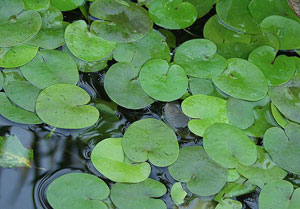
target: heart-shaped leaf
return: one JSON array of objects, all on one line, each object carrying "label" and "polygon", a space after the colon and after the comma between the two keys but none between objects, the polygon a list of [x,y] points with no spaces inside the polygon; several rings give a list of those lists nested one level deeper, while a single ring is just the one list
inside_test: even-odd
[{"label": "heart-shaped leaf", "polygon": [[278,208],[291,209],[295,209],[299,208],[300,204],[300,189],[293,189],[293,185],[289,182],[287,181],[282,180],[278,181],[274,181],[269,183],[265,186],[263,187],[259,196],[259,208],[262,209]]},{"label": "heart-shaped leaf", "polygon": [[188,27],[194,23],[196,21],[197,17],[197,11],[193,4],[192,4],[188,2],[184,2],[181,0],[168,1],[162,0],[151,0],[149,4],[149,13],[152,20],[158,25],[165,28],[172,29],[180,29]]},{"label": "heart-shaped leaf", "polygon": [[91,27],[96,33],[98,35],[102,38],[109,41],[120,42],[131,42],[140,39],[150,32],[152,28],[152,22],[148,15],[147,11],[143,8],[135,4],[136,3],[120,0],[95,0],[91,5],[89,11],[91,15],[95,17],[105,21],[94,21]]},{"label": "heart-shaped leaf", "polygon": [[142,182],[135,184],[129,184],[119,183],[115,184],[112,188],[110,197],[115,205],[120,209],[154,209],[152,208],[159,209],[165,209],[167,208],[163,200],[157,199],[153,199],[162,196],[166,193],[166,188],[163,184],[159,182],[149,178]]},{"label": "heart-shaped leaf", "polygon": [[151,104],[155,101],[146,94],[142,88],[138,79],[137,80],[140,69],[136,67],[131,66],[130,64],[124,63],[116,63],[110,67],[106,74],[104,81],[104,86],[105,90],[108,95],[113,101],[119,105],[129,109],[141,109]]},{"label": "heart-shaped leaf", "polygon": [[268,90],[267,81],[264,75],[259,68],[250,62],[242,59],[236,58],[232,58],[227,60],[227,68],[222,74],[215,77],[213,79],[214,84],[220,89],[227,94],[235,98],[247,100],[252,101],[257,101],[265,97]]},{"label": "heart-shaped leaf", "polygon": [[130,125],[128,129],[126,130],[122,141],[122,145],[125,153],[127,157],[131,160],[135,162],[143,162],[149,159],[152,164],[156,166],[163,167],[168,166],[175,162],[178,156],[179,152],[179,147],[176,136],[172,129],[167,126],[166,124],[161,121],[152,118],[148,118],[137,121]]},{"label": "heart-shaped leaf", "polygon": [[40,50],[34,59],[30,62],[21,68],[21,70],[25,78],[31,83],[41,89],[43,89],[54,84],[65,83],[73,84],[77,84],[79,79],[79,75],[76,64],[70,55],[64,52],[59,51],[55,50]]},{"label": "heart-shaped leaf", "polygon": [[0,167],[6,167],[10,168],[17,167],[29,167],[31,166],[31,162],[33,158],[33,150],[25,148],[18,137],[16,136],[11,135],[7,135],[3,137],[0,137]]},{"label": "heart-shaped leaf", "polygon": [[196,39],[185,42],[177,48],[174,59],[174,62],[182,66],[188,75],[195,77],[204,78],[211,78],[222,73],[226,67],[226,59],[221,56],[216,54],[217,49],[216,45],[212,41],[204,39]]},{"label": "heart-shaped leaf", "polygon": [[216,97],[204,95],[194,95],[187,98],[182,102],[182,109],[184,114],[192,118],[198,118],[190,120],[188,125],[190,130],[197,135],[203,136],[205,130],[211,125],[218,122],[227,123],[229,122],[226,111],[226,105],[227,101]]},{"label": "heart-shaped leaf", "polygon": [[106,177],[111,180],[117,182],[134,183],[141,182],[145,180],[150,176],[151,168],[149,164],[145,162],[141,163],[134,163],[128,159],[125,155],[123,151],[122,144],[122,139],[118,138],[108,138],[98,143],[92,152],[91,157],[92,162],[96,169]]},{"label": "heart-shaped leaf", "polygon": [[36,106],[36,111],[39,117],[46,123],[52,126],[60,128],[69,129],[78,129],[88,127],[95,124],[99,118],[99,114],[98,110],[94,107],[87,105],[86,104],[90,101],[90,97],[88,93],[79,87],[69,84],[55,84],[43,90],[40,94],[37,99]]},{"label": "heart-shaped leaf", "polygon": [[143,89],[148,95],[157,100],[162,101],[172,101],[176,100],[180,98],[187,92],[188,84],[188,79],[185,72],[183,68],[176,64],[169,66],[168,62],[164,60],[160,59],[153,59],[144,64],[141,69],[139,76],[139,80]]},{"label": "heart-shaped leaf", "polygon": [[192,146],[188,147],[180,148],[180,153],[178,158],[176,162],[168,168],[170,173],[173,178],[181,182],[187,182],[187,188],[193,193],[202,196],[209,196],[218,193],[226,183],[227,179],[227,170],[209,158],[202,147],[198,146]]},{"label": "heart-shaped leaf", "polygon": [[9,47],[17,45],[24,42],[28,40],[37,34],[41,28],[42,22],[41,17],[38,12],[31,10],[23,10],[23,0],[6,0],[1,2],[0,7],[0,47]]},{"label": "heart-shaped leaf", "polygon": [[300,166],[298,160],[300,153],[300,126],[295,124],[290,124],[285,127],[285,131],[280,128],[276,127],[271,128],[267,130],[264,136],[264,140],[263,140],[265,148],[269,153],[277,165],[284,169],[288,171],[296,174],[300,174]]},{"label": "heart-shaped leaf", "polygon": [[257,152],[255,144],[244,132],[234,126],[227,124],[221,123],[217,123],[207,128],[204,134],[203,139],[203,145],[205,150],[210,157],[218,163],[225,167],[230,168],[236,168],[240,164],[247,166],[251,165],[256,162],[257,156]]},{"label": "heart-shaped leaf", "polygon": [[59,177],[52,182],[49,186],[47,190],[47,199],[52,207],[55,209],[67,209],[71,208],[76,209],[83,209],[81,208],[90,209],[106,209],[108,208],[102,200],[106,199],[109,195],[109,189],[105,182],[95,176],[89,174],[81,173],[70,173]]},{"label": "heart-shaped leaf", "polygon": [[71,52],[77,57],[85,61],[97,61],[107,57],[112,52],[115,47],[115,44],[116,43],[104,40],[96,35],[92,29],[89,31],[86,23],[82,20],[74,22],[67,27],[65,31],[65,40],[68,47]]}]

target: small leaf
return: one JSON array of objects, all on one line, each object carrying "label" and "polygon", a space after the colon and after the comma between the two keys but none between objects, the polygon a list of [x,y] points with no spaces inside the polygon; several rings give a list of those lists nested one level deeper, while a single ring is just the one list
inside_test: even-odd
[{"label": "small leaf", "polygon": [[180,205],[180,204],[184,203],[184,198],[185,198],[187,194],[182,187],[182,186],[180,182],[176,182],[175,185],[174,183],[171,189],[171,197],[173,201],[174,201],[176,205]]}]

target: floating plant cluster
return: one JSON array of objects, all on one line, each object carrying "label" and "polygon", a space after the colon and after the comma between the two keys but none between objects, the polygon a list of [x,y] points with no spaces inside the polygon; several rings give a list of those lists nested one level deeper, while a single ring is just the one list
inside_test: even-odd
[{"label": "floating plant cluster", "polygon": [[[61,129],[82,129],[93,126],[99,119],[99,107],[92,102],[89,93],[77,85],[81,74],[105,71],[104,88],[109,98],[120,107],[133,110],[145,108],[158,101],[166,103],[180,100],[182,113],[189,118],[188,129],[202,142],[192,146],[179,146],[177,134],[165,121],[152,118],[145,118],[134,122],[125,130],[122,138],[108,138],[99,142],[91,151],[91,162],[104,179],[88,173],[71,173],[60,176],[51,183],[47,190],[47,200],[54,209],[104,209],[108,208],[131,209],[166,209],[167,205],[161,197],[168,193],[172,198],[174,207],[183,208],[186,197],[191,195],[213,199],[215,209],[239,209],[243,207],[236,197],[253,192],[259,191],[259,209],[300,209],[300,185],[285,178],[289,174],[300,176],[300,20],[296,12],[300,8],[296,1],[289,1],[295,8],[291,8],[287,0],[141,0],[137,1],[121,0],[0,0],[0,114],[7,119],[16,123],[35,125],[42,124]],[[17,167],[30,166],[34,150],[26,149],[15,135],[7,135],[0,138],[0,167]],[[186,30],[210,11],[216,11],[206,22],[203,28],[203,34],[176,46],[176,38],[172,31]],[[164,168],[174,180],[173,186],[169,189],[161,182],[154,180],[150,174],[154,167]],[[73,10],[80,11],[84,18],[70,22],[64,21],[64,15]],[[106,180],[114,182],[110,187],[106,184]]]}]

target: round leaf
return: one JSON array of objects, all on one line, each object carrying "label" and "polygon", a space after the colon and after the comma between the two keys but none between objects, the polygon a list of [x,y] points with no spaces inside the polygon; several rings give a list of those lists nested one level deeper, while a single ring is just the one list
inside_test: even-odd
[{"label": "round leaf", "polygon": [[144,64],[141,69],[139,76],[139,80],[143,89],[148,95],[157,100],[162,101],[172,101],[176,100],[180,98],[187,92],[188,84],[188,79],[185,72],[183,68],[176,64],[169,66],[168,62],[164,60],[160,59],[153,59]]},{"label": "round leaf", "polygon": [[201,146],[193,146],[180,149],[180,153],[178,159],[174,164],[169,167],[169,171],[172,177],[177,180],[181,182],[187,182],[187,186],[190,191],[195,194],[202,196],[209,196],[218,193],[226,183],[227,179],[227,170],[209,158]]},{"label": "round leaf", "polygon": [[34,10],[38,11],[43,10],[48,8],[50,4],[50,0],[23,0],[24,4],[24,8],[27,10]]},{"label": "round leaf", "polygon": [[168,1],[162,0],[151,0],[149,4],[149,13],[152,20],[158,25],[165,28],[172,29],[182,29],[188,27],[194,23],[196,21],[197,17],[197,11],[193,4],[192,4],[188,2],[184,2],[181,0]]},{"label": "round leaf", "polygon": [[23,0],[6,0],[1,2],[0,9],[0,47],[9,47],[17,45],[24,42],[28,40],[37,34],[41,28],[42,21],[41,17],[38,12],[31,10],[23,10]]},{"label": "round leaf", "polygon": [[130,109],[141,109],[151,104],[155,101],[146,94],[142,88],[138,79],[137,79],[139,72],[139,68],[135,68],[129,64],[125,63],[116,63],[110,67],[106,74],[104,81],[104,86],[105,90],[108,95],[114,102],[123,107]]},{"label": "round leaf", "polygon": [[152,208],[159,209],[167,209],[165,202],[159,199],[153,199],[162,196],[167,192],[165,186],[161,183],[152,179],[147,179],[141,183],[133,184],[129,184],[119,183],[115,184],[112,188],[110,197],[114,204],[120,209],[154,209]]},{"label": "round leaf", "polygon": [[136,3],[120,0],[117,1],[113,0],[97,0],[91,4],[89,12],[93,16],[97,18],[106,21],[94,21],[91,27],[96,33],[98,35],[102,38],[109,41],[120,42],[130,42],[135,41],[144,37],[147,33],[151,31],[152,27],[152,22],[148,15],[147,11],[143,8],[135,4]]},{"label": "round leaf", "polygon": [[294,124],[290,124],[285,127],[285,132],[281,128],[275,127],[271,128],[267,130],[264,136],[264,140],[263,140],[265,148],[269,153],[277,165],[284,169],[288,171],[296,174],[300,174],[300,166],[298,162],[299,157],[300,153],[300,141],[299,143],[300,135],[300,129],[299,125]]},{"label": "round leaf", "polygon": [[88,127],[96,123],[99,118],[99,114],[98,110],[94,107],[86,105],[90,100],[89,94],[79,87],[69,84],[55,84],[43,90],[40,94],[37,99],[36,106],[36,111],[39,117],[46,123],[52,126],[60,128],[69,129],[78,129]]},{"label": "round leaf", "polygon": [[108,209],[105,203],[101,201],[107,198],[109,194],[109,189],[105,182],[95,176],[89,174],[81,173],[69,173],[71,174],[66,174],[54,180],[49,186],[47,190],[47,199],[52,207],[55,209],[71,209],[69,208],[78,209],[83,209],[81,208],[90,209]]},{"label": "round leaf", "polygon": [[174,59],[174,62],[182,66],[188,75],[195,77],[204,78],[211,78],[222,73],[226,67],[226,60],[222,56],[215,54],[217,50],[216,45],[212,41],[204,39],[196,39],[190,40],[185,42],[177,48]]},{"label": "round leaf", "polygon": [[203,145],[205,150],[212,159],[223,166],[229,168],[236,168],[240,164],[247,166],[251,165],[256,162],[257,156],[257,152],[256,147],[254,143],[244,132],[237,128],[233,126],[228,124],[217,123],[207,128],[204,134],[203,141]]},{"label": "round leaf", "polygon": [[92,162],[96,169],[109,179],[116,182],[121,182],[134,183],[141,182],[145,180],[150,176],[151,168],[149,164],[145,162],[139,164],[137,163],[132,163],[129,159],[125,157],[122,147],[122,139],[118,138],[108,138],[98,143],[92,152],[91,157]]},{"label": "round leaf", "polygon": [[126,155],[129,159],[135,162],[143,162],[149,159],[152,164],[156,166],[163,167],[168,166],[175,162],[178,156],[179,152],[179,147],[176,136],[172,129],[163,122],[152,118],[148,118],[137,121],[130,125],[128,129],[125,132],[122,143],[123,148]]},{"label": "round leaf", "polygon": [[71,52],[77,57],[85,61],[97,61],[107,57],[112,51],[115,47],[115,44],[116,43],[104,40],[96,35],[93,30],[89,31],[86,24],[82,19],[78,21],[74,22],[67,27],[65,31],[65,40],[68,47]]},{"label": "round leaf", "polygon": [[211,80],[204,79],[200,78],[190,78],[189,81],[189,88],[191,92],[193,95],[200,94],[211,95],[214,91],[215,90],[213,84]]},{"label": "round leaf", "polygon": [[213,6],[217,1],[218,0],[202,0],[200,4],[199,1],[200,0],[186,0],[186,2],[189,2],[194,5],[196,9],[198,14],[198,18],[200,18],[207,14],[212,8]]},{"label": "round leaf", "polygon": [[86,0],[51,0],[51,5],[57,8],[62,11],[68,11],[76,9],[77,7],[83,5],[85,1]]},{"label": "round leaf", "polygon": [[256,101],[261,99],[265,97],[268,90],[267,81],[260,69],[253,64],[245,60],[237,58],[232,58],[227,60],[227,67],[225,71],[220,75],[213,78],[214,84],[220,89],[227,94],[235,98],[247,100],[252,101]]}]

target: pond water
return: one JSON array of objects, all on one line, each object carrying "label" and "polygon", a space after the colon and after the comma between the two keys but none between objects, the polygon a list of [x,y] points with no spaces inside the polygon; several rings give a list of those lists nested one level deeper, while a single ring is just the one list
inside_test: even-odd
[{"label": "pond water", "polygon": [[[73,131],[57,129],[53,131],[53,128],[46,125],[38,125],[30,126],[13,123],[1,117],[0,120],[0,135],[11,134],[18,136],[26,147],[31,147],[34,151],[34,160],[32,168],[0,168],[0,209],[51,209],[51,207],[47,202],[45,193],[48,185],[56,178],[66,173],[75,172],[82,172],[91,173],[102,178],[110,185],[113,183],[104,178],[93,166],[90,160],[90,155],[91,151],[96,144],[103,139],[110,137],[120,137],[126,128],[133,122],[142,118],[160,118],[173,127],[177,134],[179,142],[181,147],[193,144],[202,144],[201,138],[190,133],[187,127],[187,119],[178,111],[179,102],[162,104],[164,103],[157,102],[148,107],[138,111],[125,109],[119,107],[117,113],[118,121],[112,121],[101,118],[96,125],[91,128],[87,129]],[[95,73],[81,73],[79,86],[86,90],[91,96],[94,102],[100,100],[110,101],[104,90],[103,84],[103,80],[106,70]],[[174,32],[177,38],[177,45],[187,40],[202,37],[202,29],[205,22],[214,14],[214,10],[199,20],[191,27],[186,30],[176,31]],[[169,190],[174,181],[170,176],[166,168],[157,168],[153,167],[152,172],[150,177],[165,184]],[[243,208],[249,208],[254,209],[258,208],[257,200],[258,198],[258,191],[248,195],[237,197],[243,204]],[[190,206],[181,208],[199,209],[213,207],[207,202],[202,202],[194,197],[190,196]],[[65,13],[65,19],[70,22],[82,18],[78,10],[71,13]],[[177,208],[171,204],[169,193],[163,197],[169,208]],[[289,176],[290,180],[298,184],[297,177]]]}]

